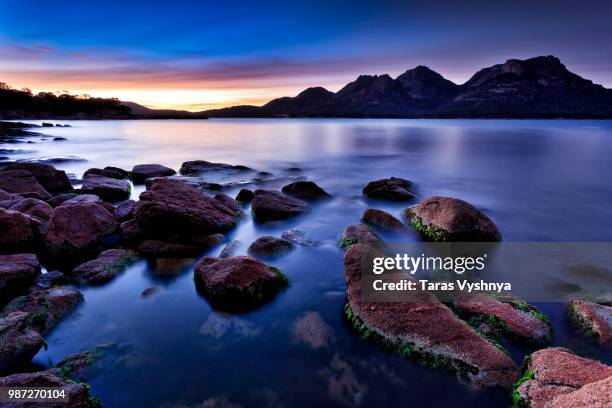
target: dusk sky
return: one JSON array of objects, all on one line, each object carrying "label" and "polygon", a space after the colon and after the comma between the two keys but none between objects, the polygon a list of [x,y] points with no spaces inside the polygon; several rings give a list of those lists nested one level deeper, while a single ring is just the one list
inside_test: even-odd
[{"label": "dusk sky", "polygon": [[457,1],[275,1],[271,2],[241,1],[59,1],[0,0],[0,80],[17,88],[28,87],[35,92],[46,90],[122,98],[154,107],[196,110],[239,104],[260,104],[279,96],[292,96],[307,87],[320,85],[334,91],[360,74],[389,74],[394,77],[415,65],[426,65],[457,83],[464,83],[476,70],[513,58],[527,58],[539,55],[556,55],[572,71],[607,87],[612,88],[612,1],[521,1],[517,0]]}]

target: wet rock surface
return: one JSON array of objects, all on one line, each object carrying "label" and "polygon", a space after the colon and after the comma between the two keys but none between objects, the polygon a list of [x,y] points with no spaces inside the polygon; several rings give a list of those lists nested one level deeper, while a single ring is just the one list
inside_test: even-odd
[{"label": "wet rock surface", "polygon": [[177,242],[151,239],[147,239],[139,243],[136,248],[141,255],[154,258],[159,257],[181,257],[198,255],[205,250],[214,246],[221,244],[225,239],[222,234],[214,234],[209,236],[199,237],[189,242]]},{"label": "wet rock surface", "polygon": [[343,232],[340,238],[339,243],[340,248],[345,250],[355,244],[363,244],[379,248],[383,248],[384,243],[378,235],[371,231],[369,227],[363,224],[355,224],[347,227]]},{"label": "wet rock surface", "polygon": [[470,204],[462,200],[449,197],[434,196],[426,199],[420,203],[405,210],[404,214],[412,227],[423,235],[427,239],[431,241],[479,242],[492,242],[501,241],[502,237],[500,232],[496,226],[487,216]]},{"label": "wet rock surface", "polygon": [[7,170],[24,170],[30,172],[34,177],[43,187],[46,191],[54,195],[64,193],[73,189],[66,174],[64,171],[55,169],[54,167],[48,164],[40,163],[33,163],[21,162],[19,163],[14,163],[8,166],[7,165]]},{"label": "wet rock surface", "polygon": [[238,240],[234,240],[230,242],[229,242],[222,250],[219,256],[219,258],[227,258],[236,255],[236,254],[242,245],[242,242]]},{"label": "wet rock surface", "polygon": [[363,192],[364,195],[370,198],[394,201],[409,201],[415,197],[414,187],[412,183],[406,179],[391,177],[390,178],[373,181],[369,183],[364,187]]},{"label": "wet rock surface", "polygon": [[287,254],[295,248],[292,243],[286,240],[277,238],[272,236],[261,236],[249,246],[248,253],[253,256],[274,258],[272,257],[279,257]]},{"label": "wet rock surface", "polygon": [[214,163],[202,160],[196,160],[194,161],[188,161],[183,163],[179,171],[183,175],[201,175],[206,173],[226,171],[242,172],[243,171],[255,171],[248,167],[240,165],[233,165],[221,163]]},{"label": "wet rock surface", "polygon": [[66,194],[61,194],[54,197],[46,201],[50,205],[54,208],[74,198],[78,197],[78,195],[74,193],[64,193]]},{"label": "wet rock surface", "polygon": [[130,195],[130,184],[126,181],[94,174],[90,174],[83,179],[83,184],[80,190],[85,194],[93,194],[99,196],[102,200],[110,202],[115,202],[128,199]]},{"label": "wet rock surface", "polygon": [[229,310],[239,310],[256,306],[274,297],[279,290],[288,284],[287,278],[277,269],[267,265],[253,258],[244,256],[238,256],[222,259],[209,257],[205,257],[196,265],[194,273],[197,289],[216,307]]},{"label": "wet rock surface", "polygon": [[292,229],[282,232],[281,238],[296,244],[308,247],[315,247],[320,245],[321,243],[317,241],[308,238],[304,232],[300,230],[296,229]]},{"label": "wet rock surface", "polygon": [[75,268],[70,274],[70,278],[79,284],[92,284],[90,285],[102,284],[110,281],[125,270],[126,268],[137,260],[138,256],[134,251],[122,249],[111,249],[103,251],[97,258],[84,263]]},{"label": "wet rock surface", "polygon": [[29,216],[16,211],[6,210],[0,207],[0,231],[3,231],[0,235],[0,253],[6,253],[38,250],[40,244],[42,224]]},{"label": "wet rock surface", "polygon": [[43,201],[37,199],[31,198],[27,198],[20,201],[9,208],[10,210],[20,212],[29,216],[37,221],[44,227],[53,214],[53,208],[47,203]]},{"label": "wet rock surface", "polygon": [[596,338],[598,342],[605,345],[612,346],[612,306],[604,305],[582,300],[574,300],[570,306],[570,312],[574,322]]},{"label": "wet rock surface", "polygon": [[522,377],[515,385],[513,395],[514,405],[532,408],[567,407],[581,406],[588,407],[599,407],[592,402],[598,400],[606,400],[610,403],[610,388],[601,388],[600,384],[586,390],[596,392],[590,396],[591,403],[586,405],[561,405],[563,401],[570,401],[574,398],[581,399],[583,393],[569,397],[575,392],[588,385],[612,377],[612,368],[594,360],[578,356],[569,350],[562,348],[548,348],[534,352],[530,357]]},{"label": "wet rock surface", "polygon": [[0,255],[0,307],[6,301],[21,293],[34,283],[37,278],[41,275],[41,268],[37,256],[33,254],[14,254],[12,255]]},{"label": "wet rock surface", "polygon": [[254,196],[254,192],[248,189],[241,189],[237,195],[235,199],[240,202],[244,204],[250,203],[253,200]]},{"label": "wet rock surface", "polygon": [[66,279],[64,274],[62,272],[55,270],[39,275],[36,279],[34,283],[35,290],[40,289],[47,289],[53,286],[61,285],[66,283]]},{"label": "wet rock surface", "polygon": [[135,184],[142,184],[148,179],[158,177],[163,177],[175,175],[176,171],[170,168],[157,164],[142,164],[134,166],[130,174],[132,179]]},{"label": "wet rock surface", "polygon": [[119,180],[125,179],[129,176],[129,172],[120,168],[108,166],[102,169],[96,168],[90,168],[83,174],[83,178],[87,178],[90,175],[98,175]]},{"label": "wet rock surface", "polygon": [[[445,366],[454,369],[463,377],[480,386],[499,386],[510,388],[518,376],[518,370],[508,355],[471,329],[433,296],[423,291],[414,302],[401,302],[367,303],[362,300],[361,291],[361,275],[363,263],[380,252],[366,245],[354,244],[348,250],[344,257],[345,275],[347,287],[347,304],[345,310],[346,317],[353,326],[364,335],[377,339],[388,346],[398,350],[401,354],[421,360],[432,361],[435,366]],[[397,278],[410,279],[408,275],[397,273]]]},{"label": "wet rock surface", "polygon": [[300,215],[306,212],[309,208],[307,204],[303,201],[286,196],[277,191],[271,190],[256,190],[252,201],[251,206],[255,219],[261,222],[286,219]]},{"label": "wet rock surface", "polygon": [[115,208],[114,213],[115,217],[119,223],[124,222],[133,219],[133,215],[136,201],[132,200],[128,200],[120,204]]},{"label": "wet rock surface", "polygon": [[362,222],[371,226],[385,230],[392,231],[404,231],[408,228],[400,221],[396,218],[390,214],[384,211],[376,209],[366,209],[362,216]]},{"label": "wet rock surface", "polygon": [[42,200],[46,200],[52,197],[50,193],[43,187],[29,171],[21,170],[12,170],[8,171],[0,171],[0,189],[1,189],[9,193],[20,194],[27,194]]},{"label": "wet rock surface", "polygon": [[[10,313],[3,313],[0,317],[0,374],[19,365],[29,362],[44,344],[44,339],[38,332],[29,326],[28,321],[29,313],[18,311]],[[3,381],[0,377],[0,385]],[[16,384],[22,386],[25,384]]]},{"label": "wet rock surface", "polygon": [[284,193],[303,200],[314,200],[327,198],[331,197],[331,195],[315,183],[310,181],[297,181],[286,185],[281,189]]}]

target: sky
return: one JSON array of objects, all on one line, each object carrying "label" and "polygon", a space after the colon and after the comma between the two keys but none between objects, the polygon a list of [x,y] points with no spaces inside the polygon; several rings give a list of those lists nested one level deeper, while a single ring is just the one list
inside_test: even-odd
[{"label": "sky", "polygon": [[612,1],[518,0],[341,1],[331,0],[267,1],[212,1],[70,0],[58,1],[0,0],[0,80],[16,88],[118,98],[151,107],[183,109],[194,111],[241,104],[260,105],[278,96],[293,96],[309,86],[323,86],[334,92],[361,74],[388,74],[394,77],[418,65],[426,65],[456,83],[463,83],[478,70],[514,58],[524,59],[540,55],[556,55],[571,71],[612,89]]}]

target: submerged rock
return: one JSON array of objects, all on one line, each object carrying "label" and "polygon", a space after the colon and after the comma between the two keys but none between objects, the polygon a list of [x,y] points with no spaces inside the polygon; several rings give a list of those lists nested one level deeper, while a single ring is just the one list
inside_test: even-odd
[{"label": "submerged rock", "polygon": [[29,324],[43,335],[48,333],[60,321],[76,308],[83,300],[83,296],[78,290],[64,286],[59,286],[50,288],[34,291],[27,295],[16,298],[9,303],[2,312],[2,316],[15,312],[24,312],[29,313],[28,320]]},{"label": "submerged rock", "polygon": [[120,249],[109,249],[101,253],[97,258],[80,265],[73,270],[70,275],[73,280],[80,284],[102,284],[108,282],[113,279],[138,259],[138,255],[134,252],[130,250]]},{"label": "submerged rock", "polygon": [[271,236],[261,236],[249,246],[248,251],[250,255],[262,257],[279,257],[291,252],[294,248],[293,244],[289,241]]},{"label": "submerged rock", "polygon": [[0,208],[0,236],[0,253],[5,253],[29,251],[38,249],[41,237],[41,223],[29,216],[16,211],[7,210]]},{"label": "submerged rock", "polygon": [[165,257],[182,257],[198,255],[207,249],[220,244],[224,241],[224,236],[221,234],[214,234],[207,236],[201,237],[188,243],[149,239],[143,241],[138,244],[136,248],[141,255],[154,258]]},{"label": "submerged rock", "polygon": [[[570,397],[583,387],[612,377],[612,367],[600,363],[594,360],[577,356],[569,350],[562,348],[548,348],[534,352],[528,359],[524,373],[514,386],[514,390],[512,396],[515,406],[532,408],[565,407],[590,407],[609,406],[610,400],[610,388],[595,386],[588,388],[594,393],[590,395],[590,402],[585,405],[564,405],[559,403],[561,402],[583,397],[583,393]],[[607,401],[608,405],[595,405],[593,401]]]},{"label": "submerged rock", "polygon": [[570,313],[576,323],[589,333],[596,337],[598,342],[605,345],[612,345],[612,307],[606,305],[594,303],[583,300],[574,300],[570,306]]},{"label": "submerged rock", "polygon": [[125,200],[129,198],[131,189],[130,184],[126,181],[93,174],[91,174],[83,179],[83,184],[81,188],[81,191],[86,194],[93,194],[99,196],[103,201],[114,202]]},{"label": "submerged rock", "polygon": [[310,247],[315,247],[320,245],[320,242],[315,241],[307,238],[305,233],[303,231],[296,229],[291,229],[281,233],[281,238],[299,245]]},{"label": "submerged rock", "polygon": [[30,287],[41,274],[40,264],[35,254],[27,254],[0,255],[0,307],[6,300],[10,300],[13,297],[17,296]]},{"label": "submerged rock", "polygon": [[[347,287],[347,303],[345,309],[346,317],[361,334],[397,350],[403,355],[430,362],[435,366],[444,366],[455,369],[461,376],[481,386],[500,386],[509,388],[518,376],[518,370],[508,355],[499,349],[492,343],[471,329],[433,296],[426,292],[420,292],[414,302],[380,302],[368,303],[363,300],[361,280],[363,266],[374,256],[379,256],[380,252],[366,245],[354,244],[348,250],[344,257],[345,275]],[[397,279],[411,279],[409,275],[398,273]]]},{"label": "submerged rock", "polygon": [[131,172],[131,178],[135,184],[142,184],[148,179],[156,177],[165,177],[175,175],[176,171],[170,168],[157,164],[143,164],[134,166]]},{"label": "submerged rock", "polygon": [[226,245],[221,252],[219,256],[219,258],[227,258],[235,255],[239,249],[242,245],[242,242],[238,240],[233,240]]},{"label": "submerged rock", "polygon": [[156,258],[153,262],[153,271],[154,275],[161,277],[174,277],[185,271],[187,269],[192,269],[197,259],[193,258]]},{"label": "submerged rock", "polygon": [[64,193],[73,189],[66,174],[64,171],[55,169],[54,167],[48,164],[41,163],[19,162],[7,166],[7,170],[24,170],[30,172],[43,187],[45,190],[54,195]]},{"label": "submerged rock", "polygon": [[514,297],[505,297],[482,294],[478,294],[468,299],[459,301],[454,305],[460,313],[470,318],[470,323],[482,332],[489,333],[499,333],[523,341],[541,343],[547,342],[552,337],[550,321],[534,307]]},{"label": "submerged rock", "polygon": [[161,288],[156,286],[155,286],[144,289],[141,293],[140,298],[144,298],[142,299],[148,298],[154,295],[159,292],[160,292]]},{"label": "submerged rock", "polygon": [[9,193],[19,194],[23,195],[26,194],[34,198],[38,198],[42,200],[46,200],[52,197],[50,193],[43,187],[29,171],[21,170],[12,170],[8,171],[0,171],[0,189],[1,189]]},{"label": "submerged rock", "polygon": [[401,178],[391,177],[390,178],[373,181],[366,185],[363,190],[363,194],[371,198],[398,201],[409,201],[415,197],[414,186],[410,181]]},{"label": "submerged rock", "polygon": [[494,223],[484,214],[470,204],[460,199],[448,197],[433,196],[428,198],[420,203],[405,210],[404,215],[409,219],[411,226],[429,240],[434,241],[477,242],[492,242],[501,241],[502,237],[500,232]]},{"label": "submerged rock", "polygon": [[266,301],[275,296],[277,292],[288,284],[288,279],[282,272],[253,258],[244,256],[237,256],[223,259],[208,257],[204,257],[196,266],[194,271],[196,286],[201,293],[208,298],[214,306],[222,309],[237,310],[253,307]]},{"label": "submerged rock", "polygon": [[[6,313],[0,316],[0,372],[4,372],[16,366],[29,362],[38,352],[44,343],[43,337],[35,330],[29,326],[28,321],[29,313],[18,311]],[[0,377],[0,386],[3,386],[2,379]],[[25,384],[17,384],[16,385],[22,386]]]},{"label": "submerged rock", "polygon": [[355,224],[347,227],[343,232],[340,238],[339,243],[340,248],[347,250],[351,246],[355,244],[363,244],[379,248],[383,248],[384,243],[378,235],[371,231],[369,227],[363,224]]},{"label": "submerged rock", "polygon": [[261,222],[286,219],[292,217],[305,213],[309,208],[307,204],[303,201],[286,196],[277,191],[271,190],[256,190],[254,194],[254,198],[251,205],[252,210],[256,220]]},{"label": "submerged rock", "polygon": [[246,204],[252,201],[254,197],[254,192],[248,189],[241,189],[237,195],[235,199],[235,200],[240,202],[244,204]]},{"label": "submerged rock", "polygon": [[26,198],[13,205],[9,209],[13,211],[17,211],[27,215],[41,223],[42,226],[44,227],[53,214],[53,208],[47,203],[43,201],[32,198]]},{"label": "submerged rock", "polygon": [[315,183],[310,181],[297,181],[287,185],[282,188],[282,192],[303,200],[315,200],[319,199],[328,198],[332,196],[324,190]]},{"label": "submerged rock", "polygon": [[390,214],[384,211],[376,209],[366,209],[362,216],[362,221],[367,224],[371,226],[379,228],[384,230],[395,231],[403,231],[407,229],[406,226],[397,219]]},{"label": "submerged rock", "polygon": [[118,225],[113,214],[101,205],[96,203],[82,203],[71,205],[64,205],[57,207],[48,223],[45,237],[47,253],[53,257],[52,262],[71,264],[85,258],[97,255],[107,244],[111,244],[117,239]]},{"label": "submerged rock", "polygon": [[34,284],[36,289],[47,289],[53,286],[61,285],[67,282],[64,275],[62,272],[56,270],[50,272],[44,273],[38,276]]},{"label": "submerged rock", "polygon": [[292,332],[293,341],[298,344],[305,344],[314,349],[318,349],[328,347],[334,340],[335,336],[333,328],[326,323],[318,312],[313,311],[309,311],[294,322]]}]

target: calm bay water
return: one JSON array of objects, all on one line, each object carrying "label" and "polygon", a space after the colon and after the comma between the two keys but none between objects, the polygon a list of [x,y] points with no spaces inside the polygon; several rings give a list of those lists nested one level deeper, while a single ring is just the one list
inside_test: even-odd
[{"label": "calm bay water", "polygon": [[[454,375],[419,366],[382,350],[355,335],[342,319],[345,291],[341,252],[335,243],[345,226],[358,222],[364,209],[372,207],[386,210],[397,216],[406,205],[364,200],[360,191],[368,181],[391,176],[404,177],[416,183],[421,198],[436,194],[453,196],[469,201],[488,214],[500,228],[506,241],[612,241],[612,159],[612,121],[376,120],[255,120],[159,121],[68,121],[72,128],[43,128],[40,132],[69,139],[62,142],[32,138],[36,143],[0,147],[27,151],[10,153],[11,160],[67,157],[83,159],[54,164],[79,178],[90,167],[116,166],[128,169],[138,163],[158,163],[177,169],[183,161],[200,159],[249,166],[276,176],[264,188],[279,188],[298,174],[316,182],[335,197],[314,207],[309,215],[271,226],[263,226],[246,219],[227,238],[242,241],[241,254],[260,235],[278,235],[289,228],[298,228],[321,246],[300,248],[271,263],[283,270],[292,284],[270,303],[247,313],[228,315],[215,311],[195,291],[192,271],[195,260],[187,261],[175,276],[163,276],[158,269],[142,260],[105,287],[83,289],[85,301],[73,316],[61,323],[47,339],[49,347],[34,358],[36,363],[49,367],[70,354],[104,343],[112,343],[115,357],[90,381],[94,393],[109,407],[158,407],[195,406],[209,398],[224,398],[248,406],[456,406],[509,406],[508,392],[474,388],[459,382]],[[554,344],[612,363],[609,353],[578,335],[566,321],[561,303],[537,304],[553,321]],[[317,312],[327,327],[325,340],[318,348],[301,342],[294,332],[295,322],[311,312]],[[531,348],[505,343],[518,364]],[[160,292],[144,300],[139,294],[150,286],[160,286]],[[234,197],[240,186],[223,191]],[[287,171],[291,166],[303,169],[298,173]],[[217,255],[222,247],[212,249],[208,254]],[[419,240],[412,233],[405,240]],[[135,198],[143,187],[134,188]]]}]

